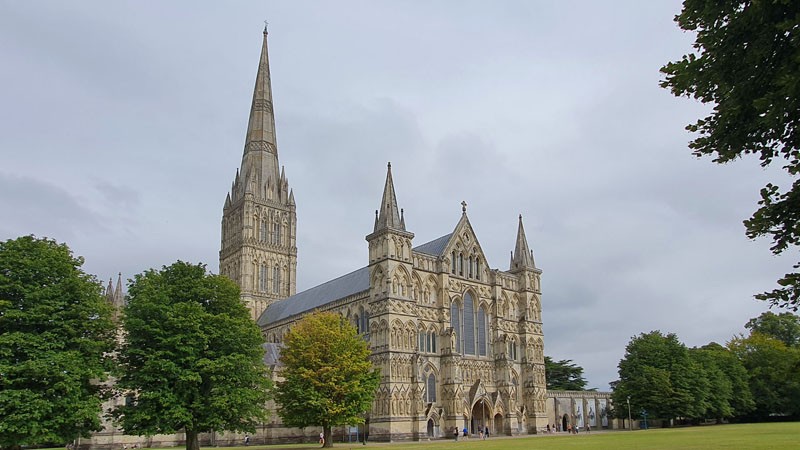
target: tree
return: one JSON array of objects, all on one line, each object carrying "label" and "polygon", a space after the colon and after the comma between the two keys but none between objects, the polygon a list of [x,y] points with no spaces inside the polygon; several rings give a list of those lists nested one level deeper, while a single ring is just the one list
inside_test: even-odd
[{"label": "tree", "polygon": [[776,314],[768,311],[761,314],[759,317],[749,320],[745,326],[752,333],[760,333],[772,337],[781,341],[788,347],[795,347],[800,346],[800,316],[787,312]]},{"label": "tree", "polygon": [[664,335],[659,330],[633,337],[626,348],[626,352],[618,367],[620,379],[616,384],[612,397],[615,404],[618,417],[627,417],[627,408],[622,408],[618,405],[626,405],[629,397],[632,411],[646,410],[650,417],[668,419],[679,417],[701,417],[708,407],[708,382],[703,376],[701,368],[690,358],[687,348],[680,342],[675,334]]},{"label": "tree", "polygon": [[741,360],[749,375],[749,384],[755,403],[755,408],[751,415],[754,419],[763,420],[776,415],[800,417],[800,348],[789,348],[778,339],[755,332],[747,337],[737,336],[728,343],[728,348]]},{"label": "tree", "polygon": [[0,419],[0,448],[17,448],[24,445],[68,442],[100,429],[102,385],[109,367],[107,357],[114,347],[114,326],[111,306],[103,298],[100,285],[94,277],[82,272],[83,258],[74,256],[69,248],[52,240],[26,236],[0,243]]},{"label": "tree", "polygon": [[199,449],[198,433],[216,430],[253,432],[256,425],[266,418],[266,407],[271,383],[264,361],[263,339],[258,328],[240,299],[238,286],[225,276],[207,274],[204,264],[194,265],[179,261],[158,271],[152,269],[135,276],[129,287],[129,302],[124,311],[123,319],[125,339],[119,350],[120,376],[117,385],[120,391],[129,393],[131,400],[115,409],[114,415],[126,433],[144,435],[176,432],[182,430],[186,433],[186,450]]},{"label": "tree", "polygon": [[[712,382],[710,397],[712,403],[726,401],[731,410],[731,416],[719,415],[724,411],[725,405],[713,407],[709,412],[711,417],[719,418],[730,417],[740,417],[745,416],[753,410],[755,405],[750,389],[748,372],[737,356],[727,348],[713,342],[698,349],[692,349],[708,354],[707,358],[700,358],[700,363],[706,367],[710,366],[715,368],[723,373],[727,381],[716,380]],[[729,393],[726,387],[715,386],[714,383],[730,384]]]},{"label": "tree", "polygon": [[[675,19],[682,30],[696,32],[695,53],[684,55],[680,61],[667,63],[661,70],[667,77],[660,82],[662,87],[669,88],[674,95],[691,97],[715,106],[710,114],[685,128],[700,135],[688,145],[696,156],[712,156],[714,162],[726,163],[747,154],[757,154],[762,166],[769,166],[775,159],[782,160],[783,168],[794,180],[787,192],[770,182],[761,191],[760,207],[745,223],[747,236],[752,239],[770,235],[775,255],[800,244],[800,180],[795,179],[800,171],[800,2],[795,1],[709,0],[684,0],[682,11]],[[779,288],[760,294],[755,298],[797,311],[800,306],[800,273],[790,273],[778,280]]]},{"label": "tree", "polygon": [[553,361],[549,356],[545,356],[545,371],[548,390],[584,390],[587,383],[583,376],[583,368],[575,364],[570,360]]},{"label": "tree", "polygon": [[326,447],[331,447],[331,426],[363,424],[365,412],[370,410],[379,383],[380,371],[373,367],[368,346],[353,326],[336,313],[314,312],[296,323],[286,335],[280,357],[282,368],[279,375],[284,379],[277,383],[276,398],[279,414],[285,425],[293,427],[322,426]]}]

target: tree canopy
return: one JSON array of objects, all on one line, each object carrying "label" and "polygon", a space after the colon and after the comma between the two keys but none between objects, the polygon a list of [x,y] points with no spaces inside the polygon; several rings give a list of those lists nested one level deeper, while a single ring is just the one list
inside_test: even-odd
[{"label": "tree canopy", "polygon": [[763,420],[773,416],[781,416],[800,417],[800,348],[789,348],[782,341],[754,331],[749,337],[740,336],[733,339],[728,343],[728,347],[742,362],[748,373],[749,385],[754,401],[754,408],[748,416],[752,419]]},{"label": "tree canopy", "polygon": [[[666,76],[660,85],[678,96],[687,96],[715,106],[709,115],[687,126],[687,130],[700,134],[689,145],[695,156],[711,156],[714,162],[725,163],[747,154],[757,154],[763,167],[777,159],[793,181],[788,190],[770,182],[761,191],[760,205],[751,218],[745,221],[746,233],[750,239],[768,235],[772,240],[772,250],[776,255],[800,243],[800,181],[796,178],[800,170],[800,1],[749,1],[684,0],[682,11],[675,19],[682,30],[696,32],[695,52],[683,56],[681,60],[667,64],[660,69]],[[756,298],[796,310],[800,307],[800,273],[788,273],[778,281],[779,287],[769,292],[758,294]]]},{"label": "tree canopy", "polygon": [[787,312],[776,314],[768,311],[761,314],[759,317],[749,320],[745,326],[753,333],[759,333],[780,340],[788,347],[796,347],[800,346],[800,316]]},{"label": "tree canopy", "polygon": [[186,431],[186,450],[195,450],[199,447],[197,433],[217,430],[254,432],[256,425],[266,418],[266,403],[269,397],[270,379],[264,361],[263,337],[240,298],[238,286],[227,277],[207,273],[204,264],[194,265],[179,261],[170,266],[136,275],[129,287],[129,301],[123,316],[125,339],[119,350],[120,375],[117,385],[122,393],[130,393],[131,401],[116,408],[114,414],[126,433],[144,435]]},{"label": "tree canopy", "polygon": [[[663,334],[659,331],[652,331],[632,338],[626,348],[626,352],[619,364],[619,380],[615,387],[613,398],[615,405],[624,405],[630,397],[632,411],[646,410],[650,416],[655,418],[670,419],[678,417],[701,417],[707,406],[708,381],[702,375],[697,364],[690,358],[687,347],[680,342],[675,334]],[[627,410],[619,407],[615,410],[619,417],[627,417]]]},{"label": "tree canopy", "polygon": [[0,446],[5,448],[48,443],[66,443],[100,429],[102,384],[109,366],[106,357],[114,348],[114,326],[111,307],[101,294],[101,286],[94,277],[82,272],[83,258],[73,256],[69,248],[52,240],[26,236],[0,243]]},{"label": "tree canopy", "polygon": [[353,326],[336,313],[316,312],[305,317],[294,325],[284,338],[284,346],[281,350],[280,359],[282,366],[279,374],[284,380],[277,383],[276,398],[278,405],[278,413],[287,426],[296,427],[323,426],[326,447],[332,446],[330,430],[332,426],[363,424],[365,412],[370,411],[379,381],[380,371],[372,366],[369,347]]},{"label": "tree canopy", "polygon": [[587,383],[583,376],[583,368],[575,364],[570,360],[553,361],[549,356],[545,356],[545,370],[547,386],[547,390],[584,390]]}]

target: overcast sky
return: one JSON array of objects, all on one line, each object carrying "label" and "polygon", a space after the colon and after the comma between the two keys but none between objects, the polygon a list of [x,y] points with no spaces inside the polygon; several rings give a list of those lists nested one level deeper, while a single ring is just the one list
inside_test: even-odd
[{"label": "overcast sky", "polygon": [[658,87],[660,66],[688,52],[694,36],[681,32],[672,20],[680,8],[680,1],[472,1],[255,2],[0,1],[0,240],[31,234],[56,238],[86,258],[85,269],[105,281],[182,260],[205,263],[217,273],[222,205],[240,163],[264,23],[269,20],[270,57],[279,153],[297,202],[298,292],[368,264],[366,241],[384,184],[386,163],[391,160],[398,199],[416,246],[451,232],[460,217],[462,199],[490,266],[507,271],[520,213],[542,277],[546,354],[584,366],[591,388],[608,389],[630,337],[656,329],[676,333],[689,347],[724,341],[743,331],[744,322],[768,309],[751,295],[772,288],[776,279],[791,268],[795,255],[773,257],[767,240],[748,241],[742,223],[757,208],[758,189],[781,176],[750,158],[723,166],[691,156],[684,127],[709,109]]}]

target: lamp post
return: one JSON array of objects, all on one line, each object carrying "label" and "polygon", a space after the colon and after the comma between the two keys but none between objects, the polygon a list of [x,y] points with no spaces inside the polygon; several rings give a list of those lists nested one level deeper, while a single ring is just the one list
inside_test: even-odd
[{"label": "lamp post", "polygon": [[627,403],[629,415],[629,430],[633,431],[632,430],[632,422],[631,413],[630,400],[630,396],[628,396],[627,399]]}]

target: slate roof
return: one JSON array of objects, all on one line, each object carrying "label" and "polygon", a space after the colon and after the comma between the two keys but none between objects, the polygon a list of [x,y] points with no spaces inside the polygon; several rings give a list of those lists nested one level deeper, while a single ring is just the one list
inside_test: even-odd
[{"label": "slate roof", "polygon": [[446,235],[415,247],[413,250],[417,252],[435,256],[441,256],[444,250],[452,235],[452,233]]},{"label": "slate roof", "polygon": [[355,271],[274,303],[269,306],[259,318],[258,325],[263,326],[303,312],[311,310],[335,301],[369,289],[369,267],[364,267]]}]

